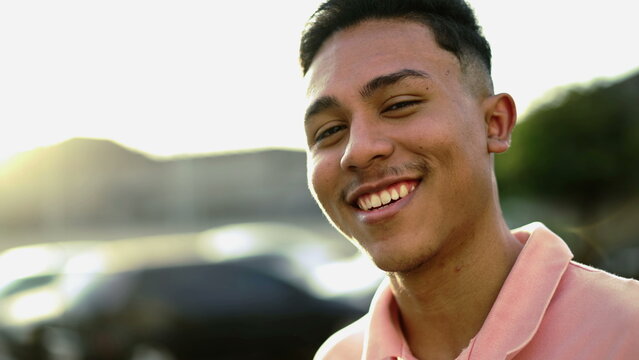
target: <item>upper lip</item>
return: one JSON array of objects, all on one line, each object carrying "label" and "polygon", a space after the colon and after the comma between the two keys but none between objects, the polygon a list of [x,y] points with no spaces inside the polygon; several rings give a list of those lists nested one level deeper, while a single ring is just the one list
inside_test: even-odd
[{"label": "upper lip", "polygon": [[404,181],[420,181],[422,178],[416,177],[405,176],[405,177],[386,178],[378,181],[366,183],[356,187],[355,189],[346,194],[346,202],[354,206],[357,206],[357,201],[361,196],[366,194],[378,192],[385,189],[390,186],[397,183]]}]

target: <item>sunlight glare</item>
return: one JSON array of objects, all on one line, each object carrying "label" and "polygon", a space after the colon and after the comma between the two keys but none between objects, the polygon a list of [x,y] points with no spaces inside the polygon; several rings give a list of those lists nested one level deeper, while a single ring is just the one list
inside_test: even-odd
[{"label": "sunlight glare", "polygon": [[8,313],[8,322],[13,325],[28,324],[32,324],[37,321],[53,317],[61,312],[63,308],[63,302],[59,293],[53,289],[44,288],[46,289],[35,289],[24,293],[20,296],[9,300],[5,305]]},{"label": "sunlight glare", "polygon": [[0,287],[10,281],[14,279],[30,276],[53,271],[59,263],[59,258],[55,256],[55,252],[45,248],[39,247],[26,247],[11,249],[6,251],[0,255]]},{"label": "sunlight glare", "polygon": [[328,297],[342,295],[346,293],[355,293],[375,288],[380,283],[384,276],[383,272],[375,266],[370,259],[361,254],[357,254],[351,258],[319,266],[313,270],[311,279],[313,287],[322,295]]}]

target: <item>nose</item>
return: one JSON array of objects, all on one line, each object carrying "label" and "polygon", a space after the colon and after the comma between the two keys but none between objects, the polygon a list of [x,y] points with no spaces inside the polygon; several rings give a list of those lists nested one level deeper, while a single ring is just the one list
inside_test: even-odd
[{"label": "nose", "polygon": [[382,130],[379,126],[367,121],[359,121],[353,119],[350,125],[348,141],[345,148],[340,161],[341,168],[345,170],[350,170],[365,169],[379,161],[387,158],[394,152],[394,146],[392,141]]}]

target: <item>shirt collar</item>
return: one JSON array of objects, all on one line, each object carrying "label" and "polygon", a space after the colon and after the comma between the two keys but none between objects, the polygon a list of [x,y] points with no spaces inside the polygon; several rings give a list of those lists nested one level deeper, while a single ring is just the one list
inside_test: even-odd
[{"label": "shirt collar", "polygon": [[563,240],[540,223],[533,223],[512,232],[523,232],[529,234],[527,240],[522,235],[524,246],[504,284],[489,314],[475,340],[469,356],[470,359],[511,359],[531,340],[538,328],[561,279],[573,256],[570,250]]},{"label": "shirt collar", "polygon": [[[548,305],[572,257],[572,253],[564,242],[541,223],[534,223],[512,231],[528,234],[518,237],[525,244],[480,331],[474,339],[468,352],[463,352],[459,359],[510,359],[532,339],[544,315]],[[405,340],[399,323],[398,308],[389,285],[389,281],[385,280],[379,288],[372,301],[370,311],[370,322],[365,334],[363,360],[382,360],[398,358],[408,360],[417,360],[410,351]]]},{"label": "shirt collar", "polygon": [[371,315],[369,325],[366,331],[364,341],[364,351],[362,359],[369,360],[381,360],[394,359],[398,358],[404,360],[417,360],[410,352],[403,335],[399,321],[398,308],[390,287],[388,278],[386,278],[378,289],[372,301],[369,313]]}]

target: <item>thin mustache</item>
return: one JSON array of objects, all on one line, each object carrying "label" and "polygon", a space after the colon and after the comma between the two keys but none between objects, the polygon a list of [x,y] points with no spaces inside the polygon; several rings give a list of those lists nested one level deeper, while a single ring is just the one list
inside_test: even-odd
[{"label": "thin mustache", "polygon": [[342,190],[342,197],[345,198],[350,193],[365,183],[378,181],[387,177],[399,177],[407,174],[411,174],[416,172],[420,174],[427,175],[430,171],[430,167],[425,160],[419,160],[406,163],[399,166],[392,166],[378,167],[358,173],[355,179]]}]

